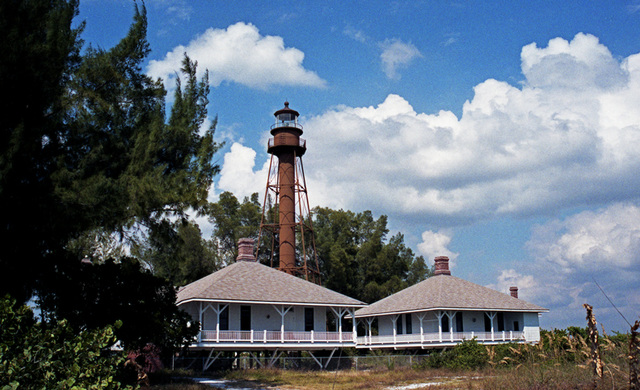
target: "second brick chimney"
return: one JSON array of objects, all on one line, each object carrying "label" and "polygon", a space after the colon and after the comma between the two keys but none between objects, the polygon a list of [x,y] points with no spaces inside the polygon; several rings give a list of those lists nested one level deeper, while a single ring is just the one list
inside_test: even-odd
[{"label": "second brick chimney", "polygon": [[253,253],[254,245],[254,240],[250,238],[241,238],[238,242],[238,255],[235,261],[251,261],[255,263],[256,259]]},{"label": "second brick chimney", "polygon": [[435,270],[434,275],[451,275],[451,273],[449,269],[449,258],[446,256],[438,256],[434,258],[435,262]]},{"label": "second brick chimney", "polygon": [[512,286],[509,289],[511,297],[518,298],[518,287],[516,286]]}]

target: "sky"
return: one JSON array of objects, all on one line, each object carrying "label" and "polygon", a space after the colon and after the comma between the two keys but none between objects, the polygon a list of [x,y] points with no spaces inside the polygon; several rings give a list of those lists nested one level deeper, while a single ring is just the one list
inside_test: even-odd
[{"label": "sky", "polygon": [[[299,114],[308,148],[303,160],[311,205],[389,216],[390,234],[402,233],[409,248],[432,263],[435,256],[448,255],[455,276],[508,293],[509,286],[518,285],[520,298],[549,309],[539,320],[544,329],[586,326],[584,302],[593,305],[596,317],[607,331],[629,331],[628,323],[640,319],[640,55],[640,0],[612,1],[287,1],[147,0],[150,53],[143,70],[153,78],[161,78],[171,93],[184,52],[198,62],[200,74],[208,69],[210,84],[209,122],[217,116],[216,141],[226,143],[214,159],[222,168],[209,193],[214,202],[222,191],[232,191],[238,198],[265,191],[269,158],[266,148],[274,113],[287,101]],[[134,3],[129,0],[83,0],[77,20],[87,22],[83,37],[87,45],[108,49],[124,37],[132,21]]]}]

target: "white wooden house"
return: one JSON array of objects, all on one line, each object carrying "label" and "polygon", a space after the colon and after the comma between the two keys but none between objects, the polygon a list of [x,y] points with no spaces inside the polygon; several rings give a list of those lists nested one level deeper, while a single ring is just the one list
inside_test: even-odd
[{"label": "white wooden house", "polygon": [[355,346],[357,337],[353,326],[343,330],[342,321],[347,315],[353,317],[356,309],[364,307],[365,303],[254,261],[239,261],[181,288],[178,292],[177,305],[200,323],[200,332],[190,349],[211,351],[205,366],[206,370],[222,351],[250,352],[255,351],[271,351],[274,360],[282,351],[309,351],[330,350],[334,352],[338,348]]},{"label": "white wooden house", "polygon": [[[517,288],[511,287],[511,295],[499,292],[450,275],[448,260],[446,256],[436,257],[436,268],[435,275],[419,283],[361,309],[356,311],[355,318],[365,324],[365,334],[357,339],[357,348],[367,348],[420,349],[452,346],[465,340],[475,339],[479,342],[489,344],[512,342],[534,343],[540,340],[539,314],[548,310],[517,298]],[[377,334],[372,330],[377,324]]]}]

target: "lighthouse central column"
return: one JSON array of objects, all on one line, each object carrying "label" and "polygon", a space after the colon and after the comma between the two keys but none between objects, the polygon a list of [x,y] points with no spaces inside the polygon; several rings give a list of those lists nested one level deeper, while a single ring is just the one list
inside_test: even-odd
[{"label": "lighthouse central column", "polygon": [[279,269],[290,274],[295,274],[295,193],[294,189],[295,181],[295,158],[293,153],[285,153],[278,156],[279,162],[278,168],[279,176],[279,251]]}]

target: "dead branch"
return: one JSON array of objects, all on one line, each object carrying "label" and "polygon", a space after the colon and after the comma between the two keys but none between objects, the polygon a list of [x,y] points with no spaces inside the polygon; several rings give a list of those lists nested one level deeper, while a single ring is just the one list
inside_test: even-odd
[{"label": "dead branch", "polygon": [[586,317],[588,326],[588,334],[591,344],[591,354],[592,364],[594,372],[594,389],[597,385],[597,380],[602,378],[603,374],[603,363],[601,359],[599,351],[598,336],[597,323],[595,317],[593,313],[593,307],[586,303],[582,306],[586,309],[587,313]]},{"label": "dead branch", "polygon": [[640,328],[640,320],[636,320],[634,324],[631,328],[629,346],[629,357],[628,355],[629,363],[629,388],[632,390],[640,390],[639,371],[639,361],[638,357],[640,349],[640,341],[638,331],[639,326]]}]

